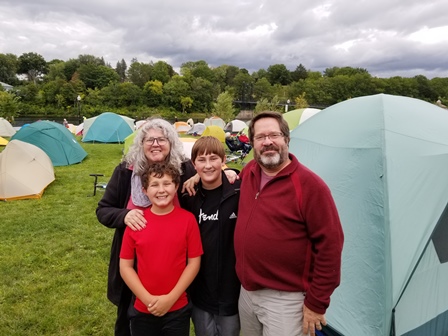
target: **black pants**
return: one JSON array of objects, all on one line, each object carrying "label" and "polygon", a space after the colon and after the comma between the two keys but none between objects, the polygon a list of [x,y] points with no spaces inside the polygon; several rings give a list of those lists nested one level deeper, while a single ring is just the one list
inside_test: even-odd
[{"label": "black pants", "polygon": [[115,336],[131,336],[130,326],[130,322],[129,318],[128,313],[132,300],[133,295],[131,291],[127,286],[123,286],[123,289],[119,304],[117,307],[117,317],[115,325]]},{"label": "black pants", "polygon": [[139,312],[133,308],[134,312],[130,318],[131,332],[132,336],[189,336],[190,330],[190,321],[192,306],[190,302],[188,305],[178,310],[171,312],[169,312],[163,316],[159,317],[149,314]]}]

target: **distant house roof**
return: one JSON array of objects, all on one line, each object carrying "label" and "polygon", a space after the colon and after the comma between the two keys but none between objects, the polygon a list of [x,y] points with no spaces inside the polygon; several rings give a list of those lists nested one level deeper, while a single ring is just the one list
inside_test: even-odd
[{"label": "distant house roof", "polygon": [[13,87],[13,86],[6,83],[0,82],[0,83],[6,91],[8,91],[14,88]]}]

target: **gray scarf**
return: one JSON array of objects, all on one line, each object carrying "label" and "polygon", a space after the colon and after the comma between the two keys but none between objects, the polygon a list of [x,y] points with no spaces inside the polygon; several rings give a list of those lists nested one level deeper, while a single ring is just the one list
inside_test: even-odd
[{"label": "gray scarf", "polygon": [[146,208],[147,207],[151,205],[151,203],[147,196],[143,191],[141,180],[141,176],[136,175],[133,170],[131,178],[131,196],[133,204],[137,206]]}]

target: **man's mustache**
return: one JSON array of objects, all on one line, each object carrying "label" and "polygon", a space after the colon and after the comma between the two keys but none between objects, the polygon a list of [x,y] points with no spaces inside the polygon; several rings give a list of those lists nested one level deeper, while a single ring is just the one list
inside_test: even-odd
[{"label": "man's mustache", "polygon": [[267,151],[278,151],[278,148],[275,146],[273,145],[269,145],[271,146],[266,146],[261,149],[260,153],[262,154]]}]

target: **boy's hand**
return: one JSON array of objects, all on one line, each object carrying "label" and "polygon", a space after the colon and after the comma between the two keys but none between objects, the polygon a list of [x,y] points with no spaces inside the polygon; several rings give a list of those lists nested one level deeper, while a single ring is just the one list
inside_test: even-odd
[{"label": "boy's hand", "polygon": [[239,179],[239,178],[238,174],[233,170],[229,169],[228,170],[224,170],[224,172],[230,184],[234,184],[235,181]]},{"label": "boy's hand", "polygon": [[153,296],[153,298],[152,302],[148,304],[148,311],[155,316],[164,316],[174,304],[176,302],[168,295],[162,295],[160,296]]},{"label": "boy's hand", "polygon": [[195,190],[195,186],[199,183],[200,179],[199,175],[197,174],[195,174],[195,175],[186,181],[184,182],[181,193],[187,192],[191,196],[195,195],[196,191]]}]

